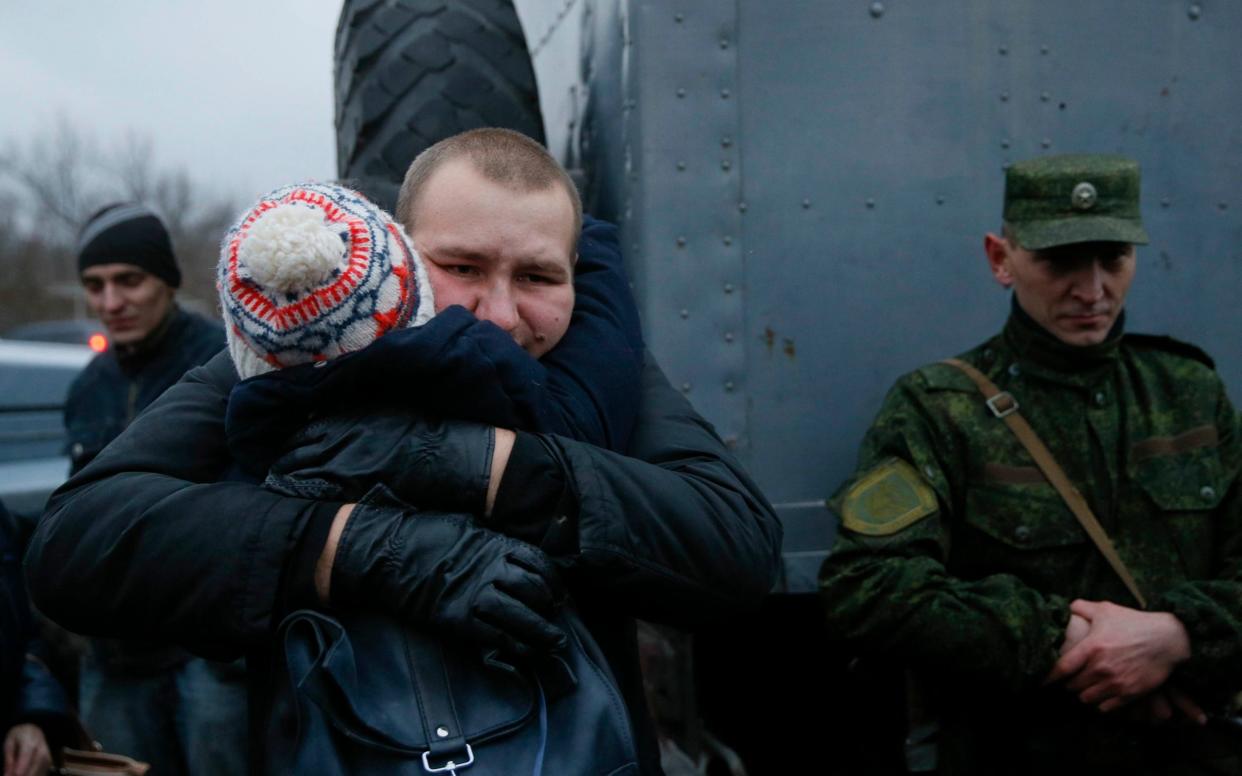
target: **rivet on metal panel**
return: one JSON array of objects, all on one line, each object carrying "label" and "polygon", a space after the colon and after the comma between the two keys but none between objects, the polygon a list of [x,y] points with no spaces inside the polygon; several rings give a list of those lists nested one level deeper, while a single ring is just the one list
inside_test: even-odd
[{"label": "rivet on metal panel", "polygon": [[1217,202],[1218,209],[1222,211],[1227,210],[1228,206],[1228,203],[1224,201]]},{"label": "rivet on metal panel", "polygon": [[678,236],[676,239],[676,243],[678,247],[685,247],[687,241],[684,236]]},{"label": "rivet on metal panel", "polygon": [[675,22],[680,23],[684,21],[684,14],[680,13],[676,13],[674,17]]},{"label": "rivet on metal panel", "polygon": [[747,203],[743,201],[738,203],[738,208],[739,212],[746,212],[747,208]]},{"label": "rivet on metal panel", "polygon": [[726,135],[721,138],[721,143],[722,147],[729,148],[732,144],[732,140],[730,136]]},{"label": "rivet on metal panel", "polygon": [[724,337],[726,343],[732,343],[734,340],[734,334],[731,332],[725,332]]},{"label": "rivet on metal panel", "polygon": [[812,204],[810,199],[804,198],[801,203],[802,209],[809,209]]},{"label": "rivet on metal panel", "polygon": [[1001,166],[1002,171],[1007,171],[1011,166],[1011,162],[1005,161]]},{"label": "rivet on metal panel", "polygon": [[1001,142],[1001,147],[1004,149],[1008,149],[1010,146],[1010,141],[1007,139],[1003,139]]},{"label": "rivet on metal panel", "polygon": [[733,239],[731,236],[727,235],[722,238],[722,240],[724,245],[728,246],[732,245]]},{"label": "rivet on metal panel", "polygon": [[1004,56],[1008,55],[1009,51],[1007,46],[1002,45],[998,49],[999,55]]},{"label": "rivet on metal panel", "polygon": [[726,283],[723,289],[725,294],[731,294],[734,290],[734,286],[730,283]]},{"label": "rivet on metal panel", "polygon": [[1191,4],[1188,9],[1188,15],[1191,20],[1195,20],[1199,19],[1202,13],[1202,9],[1200,5],[1196,4]]},{"label": "rivet on metal panel", "polygon": [[676,91],[676,96],[679,98],[684,98],[686,95],[686,90],[683,88],[678,88]]},{"label": "rivet on metal panel", "polygon": [[724,390],[727,392],[732,392],[735,387],[733,381],[726,381],[724,384]]},{"label": "rivet on metal panel", "polygon": [[937,195],[935,199],[936,205],[943,205],[945,201],[945,197],[941,195]]},{"label": "rivet on metal panel", "polygon": [[1040,51],[1041,55],[1047,55],[1049,52],[1049,47],[1046,45],[1041,45],[1040,47]]},{"label": "rivet on metal panel", "polygon": [[726,88],[721,90],[720,95],[722,99],[729,99],[731,95],[730,90]]},{"label": "rivet on metal panel", "polygon": [[727,160],[722,160],[721,165],[722,170],[727,171],[731,169],[731,161]]},{"label": "rivet on metal panel", "polygon": [[1162,198],[1160,203],[1162,207],[1167,208],[1171,206],[1171,200],[1167,197]]},{"label": "rivet on metal panel", "polygon": [[1050,100],[1050,96],[1049,92],[1045,91],[1041,92],[1040,99],[1043,102],[1047,102]]},{"label": "rivet on metal panel", "polygon": [[681,309],[679,314],[682,319],[688,319],[689,315],[689,312],[686,308]]},{"label": "rivet on metal panel", "polygon": [[874,209],[876,205],[875,199],[868,198],[865,202],[866,207],[869,209]]},{"label": "rivet on metal panel", "polygon": [[686,168],[686,163],[683,161],[678,161],[676,164],[677,169],[680,171],[684,171]]},{"label": "rivet on metal panel", "polygon": [[873,18],[879,18],[883,16],[885,12],[885,8],[882,2],[874,2],[870,4],[869,10],[870,14]]},{"label": "rivet on metal panel", "polygon": [[1052,142],[1049,138],[1044,138],[1041,142],[1041,146],[1046,149],[1051,147]]},{"label": "rivet on metal panel", "polygon": [[683,382],[681,386],[682,393],[687,393],[691,391],[691,384],[688,382]]},{"label": "rivet on metal panel", "polygon": [[1009,96],[1010,96],[1008,92],[1002,92],[1000,95],[1000,99],[1002,102],[1006,102],[1009,100]]},{"label": "rivet on metal panel", "polygon": [[719,44],[721,49],[728,49],[729,45],[729,39],[721,37]]}]

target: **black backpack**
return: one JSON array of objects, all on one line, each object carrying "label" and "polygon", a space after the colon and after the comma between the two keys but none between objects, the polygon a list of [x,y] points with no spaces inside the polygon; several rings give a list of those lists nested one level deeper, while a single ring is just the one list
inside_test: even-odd
[{"label": "black backpack", "polygon": [[497,653],[422,633],[381,614],[361,613],[334,617],[308,610],[294,612],[282,622],[276,657],[278,674],[264,750],[269,773],[380,774],[396,776],[437,773],[471,776],[639,774],[630,721],[620,692],[599,648],[575,612],[565,608],[557,621],[570,637],[563,651],[531,661],[508,661]]}]

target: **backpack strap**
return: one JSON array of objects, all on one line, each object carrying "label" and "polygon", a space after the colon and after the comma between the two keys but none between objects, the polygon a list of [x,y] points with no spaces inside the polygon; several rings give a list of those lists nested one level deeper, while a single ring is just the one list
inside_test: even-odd
[{"label": "backpack strap", "polygon": [[959,359],[952,358],[942,362],[960,369],[973,381],[985,398],[985,402],[994,416],[1004,421],[1009,428],[1034,459],[1035,463],[1059,494],[1108,563],[1121,579],[1143,609],[1147,606],[1146,599],[1128,568],[1117,552],[1110,538],[1093,513],[1082,495],[1068,478],[1051,453],[1025,419],[1018,412],[1019,404],[1010,393],[1002,391],[975,367]]}]

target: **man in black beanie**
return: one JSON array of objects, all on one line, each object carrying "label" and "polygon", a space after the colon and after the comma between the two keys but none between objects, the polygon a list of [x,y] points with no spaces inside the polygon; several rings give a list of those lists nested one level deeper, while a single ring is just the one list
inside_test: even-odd
[{"label": "man in black beanie", "polygon": [[[105,327],[108,347],[92,360],[71,386],[64,410],[72,474],[83,468],[143,410],[188,370],[203,363],[225,346],[224,332],[218,323],[179,308],[174,299],[182,278],[165,224],[151,209],[137,203],[120,203],[101,208],[85,223],[78,240],[78,267],[88,306]],[[245,692],[240,667],[210,663],[169,645],[93,639],[81,667],[81,710],[91,734],[108,748],[150,763],[155,774],[220,774],[244,772],[245,736]]]},{"label": "man in black beanie", "polygon": [[90,218],[80,234],[78,248],[78,269],[89,307],[107,329],[110,345],[121,347],[125,356],[130,355],[125,351],[140,345],[172,320],[173,298],[181,280],[169,235],[163,223],[154,212],[139,204],[114,204],[99,210]]}]

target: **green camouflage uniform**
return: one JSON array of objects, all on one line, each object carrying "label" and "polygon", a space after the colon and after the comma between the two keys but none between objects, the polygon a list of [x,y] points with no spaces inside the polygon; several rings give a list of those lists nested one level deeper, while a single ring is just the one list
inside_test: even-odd
[{"label": "green camouflage uniform", "polygon": [[[842,523],[836,544],[821,573],[821,589],[831,630],[861,655],[913,670],[940,724],[940,773],[1242,773],[1242,764],[1227,757],[1219,731],[1172,726],[1153,728],[1086,707],[1059,685],[1043,687],[1065,635],[1072,599],[1103,600],[1139,607],[1008,426],[992,415],[976,385],[954,366],[932,363],[898,380],[863,442],[857,474],[831,501]],[[1211,362],[1197,349],[1169,339],[1120,334],[1121,322],[1104,344],[1087,347],[1065,346],[1015,306],[1003,333],[961,356],[1016,398],[1025,417],[1090,504],[1155,611],[1173,612],[1189,631],[1193,657],[1174,672],[1174,681],[1203,704],[1221,704],[1242,682],[1242,496],[1236,483],[1242,463],[1242,429]]]}]

